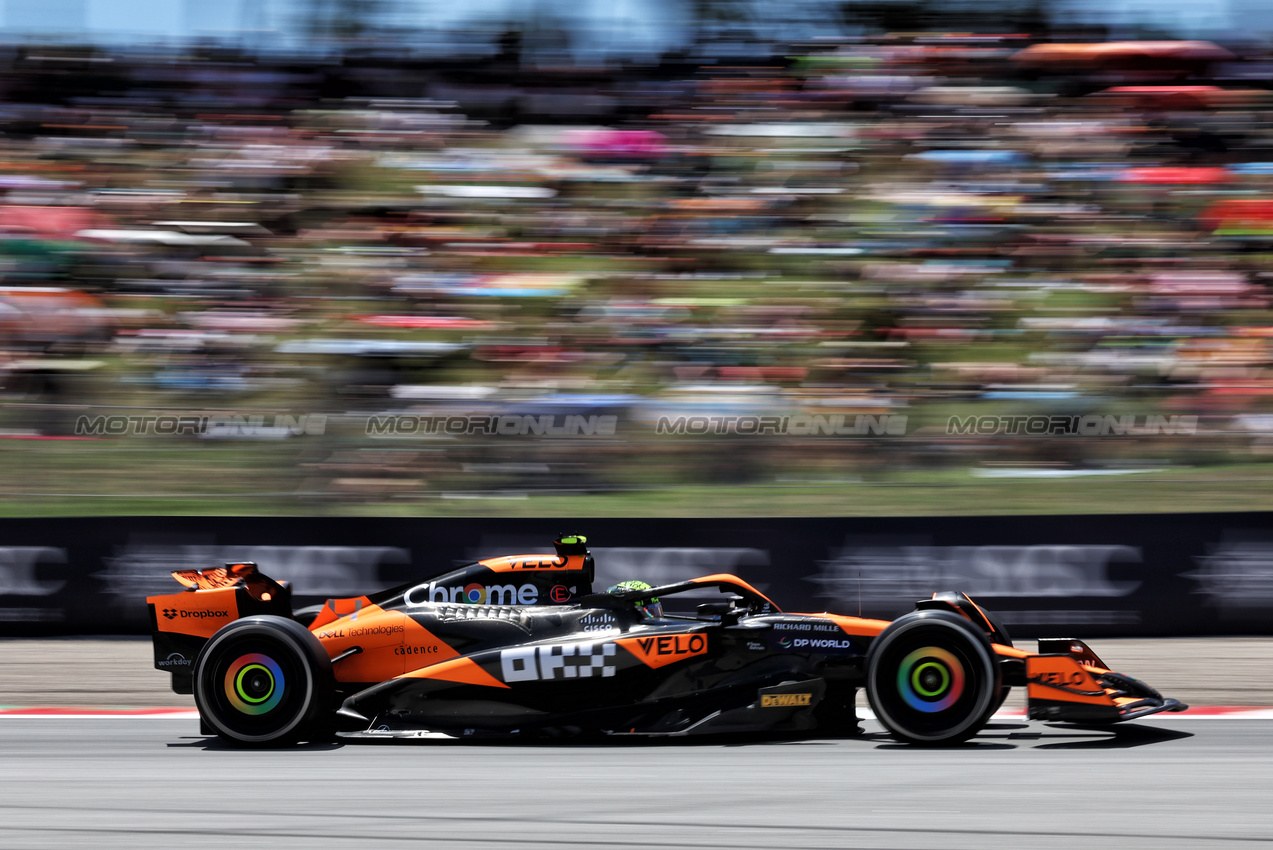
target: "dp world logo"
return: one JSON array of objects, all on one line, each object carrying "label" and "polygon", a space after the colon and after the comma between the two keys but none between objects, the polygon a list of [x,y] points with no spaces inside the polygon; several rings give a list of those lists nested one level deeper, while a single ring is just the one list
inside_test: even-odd
[{"label": "dp world logo", "polygon": [[162,612],[165,617],[170,620],[174,619],[178,616],[178,612],[176,609],[168,608],[164,608]]}]

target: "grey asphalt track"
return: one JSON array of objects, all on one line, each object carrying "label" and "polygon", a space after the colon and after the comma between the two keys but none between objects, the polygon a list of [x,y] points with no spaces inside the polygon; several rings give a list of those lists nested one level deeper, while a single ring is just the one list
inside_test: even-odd
[{"label": "grey asphalt track", "polygon": [[736,744],[511,746],[440,743],[323,745],[291,750],[249,752],[230,750],[198,735],[196,719],[0,718],[0,848],[335,848],[390,847],[505,848],[916,848],[1154,848],[1158,850],[1272,847],[1273,721],[1178,718],[1124,725],[1118,735],[1024,722],[995,723],[965,747],[929,751],[893,744],[869,721],[864,736],[852,739]]}]

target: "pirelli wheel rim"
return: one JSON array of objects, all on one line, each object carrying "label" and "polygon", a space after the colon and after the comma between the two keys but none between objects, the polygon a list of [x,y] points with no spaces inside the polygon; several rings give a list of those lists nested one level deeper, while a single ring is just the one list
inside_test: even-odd
[{"label": "pirelli wheel rim", "polygon": [[275,623],[230,624],[203,648],[195,666],[195,698],[202,717],[220,737],[238,745],[249,746],[286,745],[302,738],[309,730],[319,709],[321,677],[302,638]]},{"label": "pirelli wheel rim", "polygon": [[950,708],[963,696],[967,679],[966,668],[961,658],[943,647],[930,645],[917,648],[908,654],[899,665],[897,679],[898,691],[906,705],[913,710],[925,713],[937,713]]},{"label": "pirelli wheel rim", "polygon": [[983,726],[998,703],[1000,680],[989,641],[955,614],[940,612],[920,612],[898,619],[874,641],[868,658],[867,695],[878,720],[897,738],[912,743],[934,745],[958,743],[971,737]]},{"label": "pirelli wheel rim", "polygon": [[280,665],[270,656],[255,651],[238,657],[230,664],[223,682],[225,695],[230,705],[242,713],[252,716],[266,715],[278,707],[286,693],[286,678]]}]

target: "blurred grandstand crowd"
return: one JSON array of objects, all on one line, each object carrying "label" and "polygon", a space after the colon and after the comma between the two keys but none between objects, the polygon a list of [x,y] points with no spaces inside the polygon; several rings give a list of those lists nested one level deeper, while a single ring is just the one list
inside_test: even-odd
[{"label": "blurred grandstand crowd", "polygon": [[[1269,292],[1273,263],[1273,58],[1203,42],[1035,43],[1029,37],[930,34],[805,42],[774,55],[676,56],[657,64],[557,67],[526,61],[512,35],[485,59],[411,61],[364,55],[323,62],[198,49],[150,54],[64,47],[14,49],[0,59],[0,419],[7,455],[60,460],[65,488],[102,493],[170,484],[201,463],[252,486],[337,500],[426,499],[440,492],[605,489],[700,482],[835,481],[911,468],[1099,470],[1230,463],[1262,453],[1273,433]],[[368,416],[615,416],[613,432],[556,436],[368,431]],[[906,416],[903,432],[658,434],[660,416]],[[1134,417],[1138,427],[1104,435],[950,433],[949,418],[976,415]],[[156,415],[264,416],[216,433],[85,432],[85,417]],[[1196,430],[1139,428],[1151,416],[1196,417]],[[279,417],[323,416],[321,427],[267,428]],[[10,474],[3,484],[11,496],[33,489]]]}]

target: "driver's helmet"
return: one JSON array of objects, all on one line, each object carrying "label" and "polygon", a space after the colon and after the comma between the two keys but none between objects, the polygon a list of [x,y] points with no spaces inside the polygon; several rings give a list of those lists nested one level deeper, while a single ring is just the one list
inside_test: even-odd
[{"label": "driver's helmet", "polygon": [[[656,598],[644,600],[645,604],[637,603],[633,606],[647,618],[658,618],[663,616],[663,609],[660,601]],[[642,580],[627,580],[608,588],[607,593],[619,593],[629,591],[651,590],[652,586]]]}]

